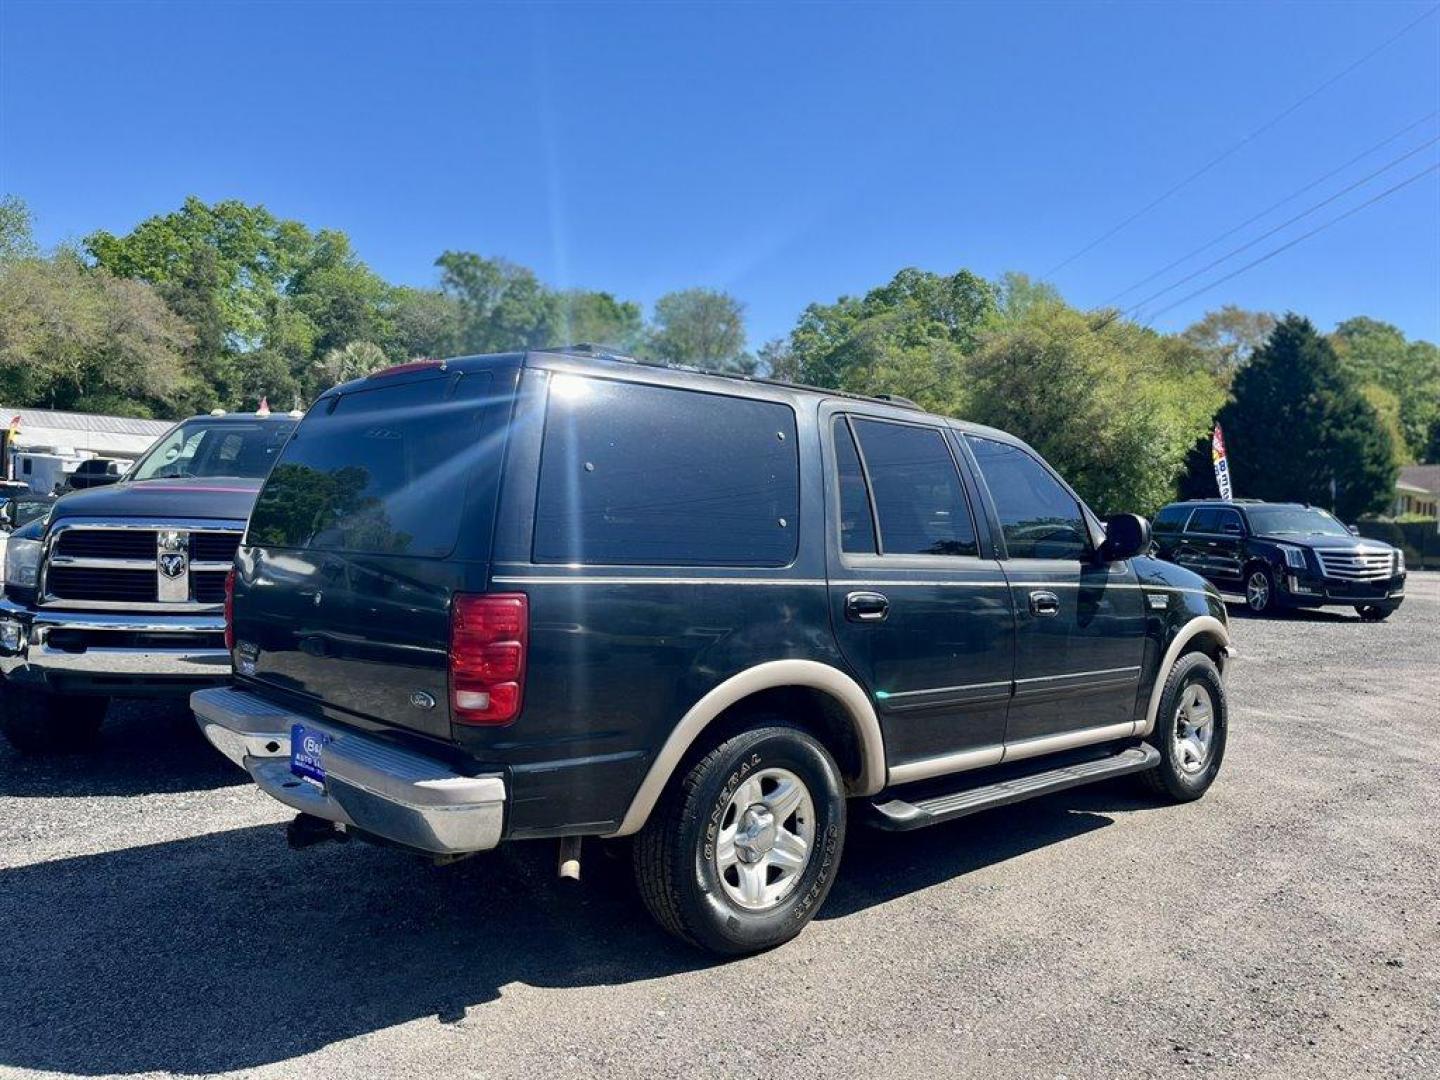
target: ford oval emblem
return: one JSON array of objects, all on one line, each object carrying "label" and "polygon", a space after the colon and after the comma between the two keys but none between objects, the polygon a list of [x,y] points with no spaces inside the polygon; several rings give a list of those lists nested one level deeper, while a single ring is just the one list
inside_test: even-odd
[{"label": "ford oval emblem", "polygon": [[419,709],[428,710],[433,709],[436,704],[436,699],[430,694],[426,692],[417,690],[411,693],[409,700],[411,705]]}]

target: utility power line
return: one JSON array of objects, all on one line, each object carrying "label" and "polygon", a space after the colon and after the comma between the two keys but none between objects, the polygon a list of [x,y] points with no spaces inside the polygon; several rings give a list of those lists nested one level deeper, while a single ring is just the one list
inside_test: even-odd
[{"label": "utility power line", "polygon": [[1047,279],[1074,261],[1100,245],[1195,181],[1295,112],[1304,105],[1366,62],[1440,10],[1440,3],[1428,9],[1401,29],[1316,87],[1266,122],[1217,155],[1091,242],[1058,263],[1043,275]]},{"label": "utility power line", "polygon": [[1196,278],[1337,200],[1440,141],[1439,134],[1388,162],[1372,172],[1271,228],[1141,300],[1125,310],[1127,315],[1134,315],[1151,302]]},{"label": "utility power line", "polygon": [[1108,308],[1121,298],[1161,276],[1270,214],[1280,207],[1306,193],[1392,142],[1440,115],[1440,110],[1435,110],[1376,143],[1348,160],[1243,221],[1155,271],[1104,301],[1100,306]]},{"label": "utility power line", "polygon": [[1436,163],[1416,173],[1339,215],[1273,249],[1269,252],[1152,313],[1147,321],[1151,322],[1159,316],[1205,293],[1263,263],[1287,250],[1371,206],[1430,174],[1440,171],[1440,163]]}]

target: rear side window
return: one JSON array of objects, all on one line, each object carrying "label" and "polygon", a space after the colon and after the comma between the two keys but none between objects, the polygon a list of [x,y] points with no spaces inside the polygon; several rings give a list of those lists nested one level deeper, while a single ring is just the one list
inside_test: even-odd
[{"label": "rear side window", "polygon": [[867,489],[860,461],[848,423],[843,417],[835,419],[834,430],[840,500],[841,551],[848,553],[877,553],[876,538]]},{"label": "rear side window", "polygon": [[1219,511],[1207,508],[1196,509],[1189,521],[1186,531],[1193,533],[1203,533],[1207,534],[1219,532]]},{"label": "rear side window", "polygon": [[999,516],[1010,558],[1078,559],[1089,547],[1088,533],[1078,503],[1044,466],[1019,447],[976,436],[966,436]]},{"label": "rear side window", "polygon": [[1171,533],[1180,531],[1186,519],[1190,512],[1189,508],[1181,506],[1167,506],[1157,514],[1152,524],[1152,530],[1157,533]]},{"label": "rear side window", "polygon": [[871,487],[879,526],[882,554],[978,555],[976,536],[955,463],[943,434],[937,429],[856,418],[853,422]]},{"label": "rear side window", "polygon": [[249,526],[247,542],[254,545],[434,557],[447,555],[456,543],[470,475],[478,467],[488,467],[497,452],[484,436],[480,420],[491,378],[488,371],[447,378],[428,379],[344,394],[331,411],[323,404],[312,410],[285,448],[260,493]]},{"label": "rear side window", "polygon": [[534,535],[534,560],[599,565],[783,566],[793,561],[797,550],[799,490],[796,426],[793,410],[779,403],[624,382],[557,375],[552,378],[543,440]]}]

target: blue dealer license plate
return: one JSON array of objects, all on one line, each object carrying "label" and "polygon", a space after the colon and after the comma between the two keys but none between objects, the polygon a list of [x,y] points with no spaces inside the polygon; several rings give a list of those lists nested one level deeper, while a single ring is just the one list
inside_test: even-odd
[{"label": "blue dealer license plate", "polygon": [[295,775],[323,786],[325,779],[323,752],[326,745],[332,740],[327,733],[308,728],[301,724],[297,723],[292,725],[291,736],[291,772]]}]

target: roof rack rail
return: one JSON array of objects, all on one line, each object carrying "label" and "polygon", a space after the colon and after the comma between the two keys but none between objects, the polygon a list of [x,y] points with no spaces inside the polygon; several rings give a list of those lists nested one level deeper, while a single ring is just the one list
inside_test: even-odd
[{"label": "roof rack rail", "polygon": [[581,342],[568,345],[539,348],[532,351],[543,353],[579,355],[599,359],[710,376],[804,391],[854,400],[875,402],[922,412],[928,412],[922,406],[910,399],[898,395],[882,394],[869,395],[740,372],[728,372],[637,357],[613,351],[607,346]]}]

